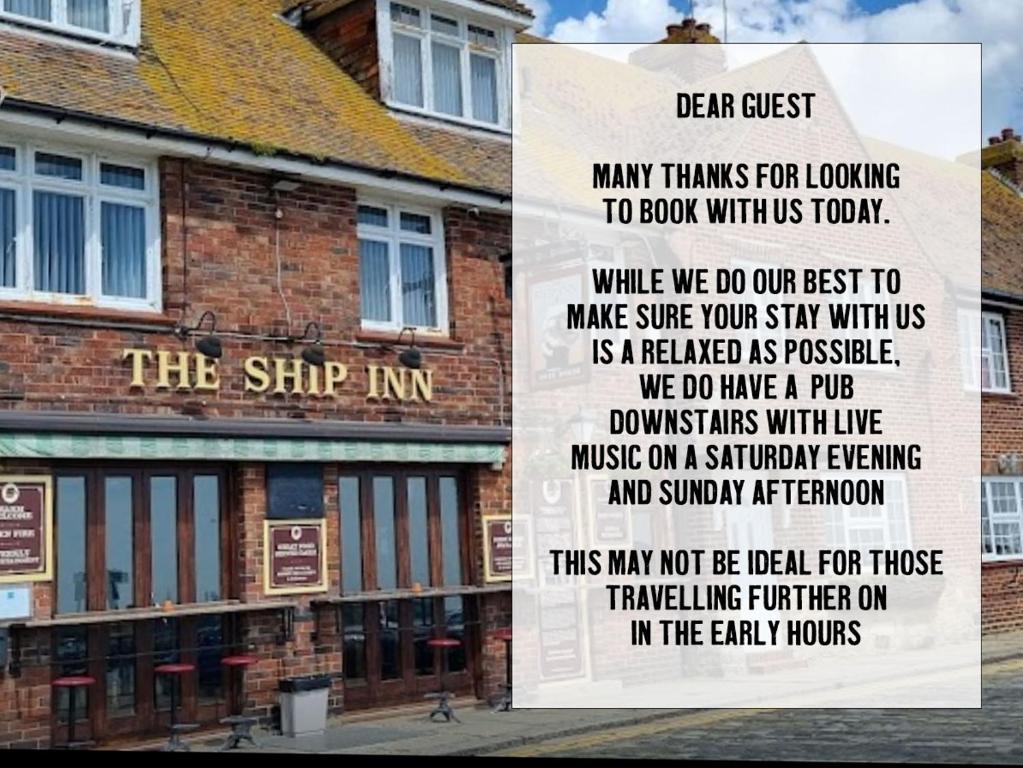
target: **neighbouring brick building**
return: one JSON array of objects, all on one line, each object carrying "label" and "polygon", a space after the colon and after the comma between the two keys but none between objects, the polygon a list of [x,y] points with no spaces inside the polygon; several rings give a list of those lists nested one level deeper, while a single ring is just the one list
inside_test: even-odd
[{"label": "neighbouring brick building", "polygon": [[1023,586],[1020,582],[1023,554],[1023,412],[1018,388],[1023,380],[1023,188],[1023,144],[1011,128],[997,136],[981,151],[981,164],[985,170],[982,203],[983,218],[982,287],[983,307],[979,327],[974,327],[971,334],[981,340],[980,382],[972,382],[982,390],[982,455],[983,624],[985,631],[992,632],[1023,628]]},{"label": "neighbouring brick building", "polygon": [[[350,0],[148,0],[127,4],[110,0],[22,0],[0,4],[0,470],[5,510],[33,507],[20,530],[43,548],[1,546],[0,745],[39,746],[63,742],[73,701],[77,738],[105,742],[167,731],[173,699],[179,721],[210,725],[234,711],[272,718],[282,677],[330,674],[332,711],[418,700],[441,686],[487,699],[504,683],[504,645],[493,633],[510,621],[510,589],[501,572],[484,577],[484,516],[510,514],[510,309],[505,272],[510,244],[510,57],[512,40],[532,22],[529,10],[513,0]],[[227,656],[252,657],[242,674],[222,664]],[[436,635],[457,640],[451,651],[426,645]],[[53,682],[71,676],[84,686],[60,689]]]}]

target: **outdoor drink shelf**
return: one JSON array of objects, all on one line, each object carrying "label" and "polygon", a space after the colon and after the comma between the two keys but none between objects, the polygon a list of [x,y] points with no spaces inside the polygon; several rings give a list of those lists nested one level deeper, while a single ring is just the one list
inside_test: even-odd
[{"label": "outdoor drink shelf", "polygon": [[[463,596],[472,596],[484,594],[491,594],[511,591],[511,582],[483,585],[465,585],[445,587],[425,587],[420,589],[404,588],[393,590],[380,590],[319,597],[310,602],[314,611],[323,608],[334,608],[336,631],[341,632],[341,609],[343,605],[378,601]],[[315,628],[312,636],[315,641],[318,632]]]},{"label": "outdoor drink shelf", "polygon": [[252,602],[242,602],[237,599],[212,602],[175,605],[171,610],[158,607],[134,608],[117,610],[95,611],[59,615],[52,618],[15,622],[8,625],[11,642],[9,656],[8,672],[13,677],[19,676],[21,667],[20,632],[39,629],[91,625],[107,623],[135,622],[195,616],[237,614],[261,612],[279,612],[281,619],[281,641],[291,638],[293,630],[295,603],[289,600],[268,600]]}]

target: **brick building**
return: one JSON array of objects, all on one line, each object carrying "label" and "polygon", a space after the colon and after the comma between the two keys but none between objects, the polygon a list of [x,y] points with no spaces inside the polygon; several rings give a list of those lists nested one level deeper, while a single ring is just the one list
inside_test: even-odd
[{"label": "brick building", "polygon": [[1023,438],[1020,427],[1019,383],[1023,372],[1023,263],[1020,258],[1023,233],[1023,145],[1012,129],[1006,129],[1000,136],[992,137],[980,156],[984,170],[982,291],[983,301],[980,328],[973,328],[974,335],[982,340],[980,382],[972,382],[982,390],[982,465],[983,615],[985,631],[994,632],[1023,627],[1023,589],[1019,582],[1023,553],[1023,503],[1021,497]]},{"label": "brick building", "polygon": [[[504,271],[510,243],[510,54],[513,37],[532,22],[529,10],[513,0],[340,1],[113,0],[22,0],[0,4],[0,468],[5,508],[28,513],[18,535],[34,537],[39,547],[2,547],[3,618],[0,622],[0,745],[43,746],[67,739],[68,703],[75,702],[76,737],[104,742],[166,731],[173,693],[180,721],[211,725],[234,710],[271,717],[282,677],[330,674],[332,711],[420,700],[442,685],[483,698],[500,690],[505,648],[492,633],[509,622],[510,592],[500,573],[484,578],[483,517],[510,513],[508,456],[510,308]],[[256,657],[242,676],[221,664],[228,655]],[[52,683],[68,675],[92,679],[70,694]],[[438,634],[459,641],[450,652],[426,645]],[[168,662],[190,664],[175,676],[155,671]]]}]

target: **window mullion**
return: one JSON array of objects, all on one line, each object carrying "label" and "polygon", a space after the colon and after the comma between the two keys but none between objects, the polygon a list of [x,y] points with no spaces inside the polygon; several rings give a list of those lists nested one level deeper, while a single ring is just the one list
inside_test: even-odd
[{"label": "window mullion", "polygon": [[85,292],[92,300],[97,301],[102,298],[102,262],[103,258],[101,236],[101,202],[93,186],[86,195],[87,219],[85,271]]},{"label": "window mullion", "polygon": [[396,234],[392,234],[390,242],[391,288],[392,306],[392,320],[399,327],[405,326],[402,311],[403,304],[401,298],[401,280],[400,267],[401,261],[400,256],[401,240]]},{"label": "window mullion", "polygon": [[[990,481],[982,480],[983,491],[981,503],[987,508],[987,518],[986,531],[983,533],[988,536],[991,546],[990,557],[996,557],[997,554],[995,546],[992,495],[992,487]],[[984,546],[984,542],[982,539],[982,553]]]},{"label": "window mullion", "polygon": [[[427,30],[423,30],[420,34],[421,46],[420,54],[422,71],[423,102],[424,108],[430,111],[434,111],[433,82],[432,57],[432,46],[431,35]],[[423,22],[429,24],[428,17]]]},{"label": "window mullion", "polygon": [[473,119],[471,83],[470,48],[467,40],[461,40],[460,46],[461,85],[462,97],[462,118]]}]

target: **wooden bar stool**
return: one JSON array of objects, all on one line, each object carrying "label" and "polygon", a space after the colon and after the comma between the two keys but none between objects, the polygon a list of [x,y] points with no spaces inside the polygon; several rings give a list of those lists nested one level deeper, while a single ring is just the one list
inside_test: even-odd
[{"label": "wooden bar stool", "polygon": [[506,662],[506,671],[505,690],[494,710],[496,712],[506,712],[512,710],[512,658],[511,654],[512,632],[511,628],[504,628],[495,632],[493,636],[496,640],[501,641],[505,644]]},{"label": "wooden bar stool", "polygon": [[[239,747],[242,741],[246,741],[254,747],[259,747],[251,733],[252,727],[258,722],[258,718],[244,715],[244,703],[242,703],[237,712],[220,720],[221,724],[230,725],[232,729],[220,751],[227,751]],[[230,674],[237,671],[238,689],[244,698],[244,682],[246,669],[258,662],[258,658],[250,655],[225,656],[220,662]]]},{"label": "wooden bar stool", "polygon": [[154,667],[154,673],[159,676],[164,676],[170,678],[170,736],[165,751],[190,751],[190,747],[180,739],[180,734],[198,729],[198,724],[179,724],[176,717],[177,713],[177,683],[182,676],[195,671],[194,663],[167,663]]},{"label": "wooden bar stool", "polygon": [[461,646],[460,640],[452,638],[433,638],[426,642],[429,647],[441,649],[441,690],[435,693],[427,694],[427,698],[434,698],[438,701],[437,706],[429,713],[429,719],[433,721],[438,714],[444,716],[446,722],[453,720],[460,723],[449,702],[452,693],[447,690],[446,685],[448,666],[448,655],[451,649]]},{"label": "wooden bar stool", "polygon": [[51,682],[53,688],[66,690],[68,695],[68,723],[67,740],[62,748],[69,749],[81,749],[91,746],[95,743],[88,740],[76,741],[74,735],[76,719],[76,701],[78,689],[91,687],[96,682],[95,678],[85,675],[70,675],[57,678]]}]

